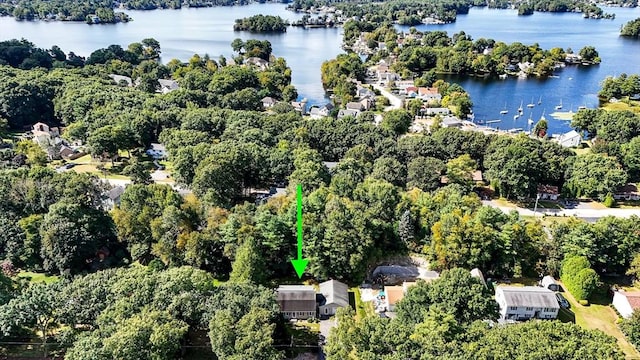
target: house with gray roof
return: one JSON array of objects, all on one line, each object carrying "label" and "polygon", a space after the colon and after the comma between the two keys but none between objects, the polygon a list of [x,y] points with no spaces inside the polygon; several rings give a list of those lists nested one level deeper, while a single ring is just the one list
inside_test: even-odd
[{"label": "house with gray roof", "polygon": [[288,320],[291,319],[308,319],[316,316],[316,293],[313,286],[301,285],[280,285],[276,291],[278,304],[283,317]]},{"label": "house with gray roof", "polygon": [[500,319],[505,320],[515,320],[519,321],[533,319],[553,319],[557,318],[560,307],[554,292],[548,289],[535,286],[513,287],[497,286],[495,293],[495,301],[499,304],[500,312]]},{"label": "house with gray roof", "polygon": [[160,86],[159,92],[165,94],[172,91],[179,89],[179,85],[175,80],[169,79],[158,79],[158,82]]},{"label": "house with gray roof", "polygon": [[340,109],[338,113],[337,118],[340,119],[347,116],[351,116],[355,118],[359,117],[360,111],[356,110],[348,109]]},{"label": "house with gray roof", "polygon": [[328,316],[335,315],[337,309],[341,307],[345,307],[349,306],[348,291],[348,286],[345,284],[335,280],[330,280],[319,284],[322,302],[320,302],[319,311],[319,316]]},{"label": "house with gray roof", "polygon": [[575,147],[579,146],[582,141],[582,138],[580,134],[574,130],[572,130],[568,132],[561,135],[556,138],[556,140],[561,146],[566,147]]}]

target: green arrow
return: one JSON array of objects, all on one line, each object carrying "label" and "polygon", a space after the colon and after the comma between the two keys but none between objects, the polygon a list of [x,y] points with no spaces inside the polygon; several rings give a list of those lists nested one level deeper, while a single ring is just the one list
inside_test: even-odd
[{"label": "green arrow", "polygon": [[303,238],[303,231],[302,208],[302,187],[299,183],[296,188],[297,200],[297,259],[291,259],[294,268],[299,278],[301,278],[308,264],[309,260],[302,258]]}]

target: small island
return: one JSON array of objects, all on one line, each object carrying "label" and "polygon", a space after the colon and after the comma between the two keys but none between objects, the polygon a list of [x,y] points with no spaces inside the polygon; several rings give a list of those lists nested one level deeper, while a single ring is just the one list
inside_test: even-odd
[{"label": "small island", "polygon": [[637,19],[627,22],[621,30],[621,36],[629,37],[638,38],[640,37],[640,18],[637,18]]},{"label": "small island", "polygon": [[256,33],[270,33],[279,32],[281,33],[286,32],[287,27],[289,24],[279,16],[265,15],[257,15],[246,18],[238,19],[235,20],[234,31],[248,31]]}]

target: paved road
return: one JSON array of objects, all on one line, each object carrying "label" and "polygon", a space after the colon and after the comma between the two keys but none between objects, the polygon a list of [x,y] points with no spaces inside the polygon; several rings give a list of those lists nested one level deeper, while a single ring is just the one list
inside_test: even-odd
[{"label": "paved road", "polygon": [[377,90],[390,101],[391,106],[389,106],[384,110],[387,111],[395,109],[401,109],[403,105],[402,103],[402,99],[391,93],[382,87],[376,84],[371,83],[372,87]]},{"label": "paved road", "polygon": [[533,210],[524,208],[500,206],[494,201],[490,201],[484,200],[483,204],[497,208],[506,213],[516,210],[521,216],[541,216],[544,214],[551,216],[565,216],[569,217],[574,216],[581,218],[596,219],[608,216],[612,216],[626,218],[633,216],[633,215],[640,216],[640,209],[619,209],[615,208],[599,209],[586,209],[579,206],[575,209],[550,209],[540,208],[539,207],[535,214]]}]

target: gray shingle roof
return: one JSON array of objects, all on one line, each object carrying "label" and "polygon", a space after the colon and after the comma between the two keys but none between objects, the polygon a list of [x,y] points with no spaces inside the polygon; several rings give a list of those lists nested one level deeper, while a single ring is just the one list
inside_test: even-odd
[{"label": "gray shingle roof", "polygon": [[524,287],[498,287],[497,291],[503,291],[505,301],[507,306],[520,307],[556,308],[560,308],[554,292],[548,289],[532,286],[526,286]]},{"label": "gray shingle roof", "polygon": [[330,280],[319,284],[320,291],[324,296],[326,300],[325,305],[329,305],[334,304],[338,306],[344,307],[349,306],[348,293],[348,286],[345,284],[335,280]]}]

